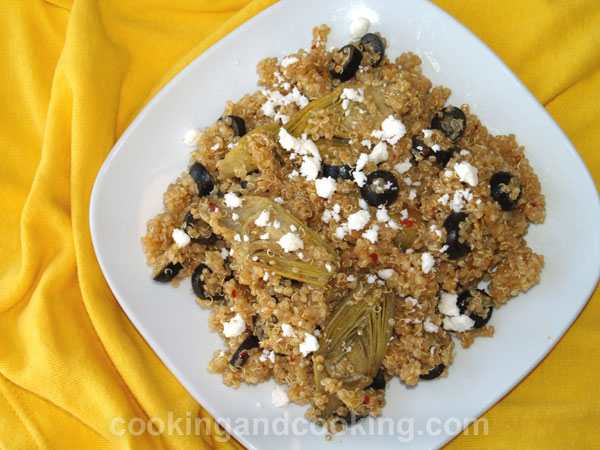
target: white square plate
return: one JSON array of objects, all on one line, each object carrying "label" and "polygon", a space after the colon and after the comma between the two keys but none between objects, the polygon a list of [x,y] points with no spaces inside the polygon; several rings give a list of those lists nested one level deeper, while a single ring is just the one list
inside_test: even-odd
[{"label": "white square plate", "polygon": [[[561,337],[584,306],[598,280],[600,264],[600,208],[596,187],[575,148],[540,104],[498,57],[467,29],[436,6],[424,0],[346,0],[286,0],[267,9],[232,32],[186,67],[149,103],[120,138],[98,174],[91,199],[90,220],[93,243],[102,271],[123,309],[159,357],[197,400],[248,448],[333,449],[395,448],[403,441],[415,449],[438,448],[495,403],[532,370]],[[547,202],[547,222],[530,228],[527,238],[529,245],[547,259],[540,284],[493,314],[492,323],[497,329],[493,339],[478,339],[468,351],[459,349],[448,377],[408,389],[395,380],[389,383],[383,418],[360,422],[365,435],[341,435],[326,443],[323,432],[302,419],[305,408],[295,405],[275,409],[270,400],[274,382],[233,390],[222,385],[220,375],[207,374],[206,366],[214,350],[224,347],[219,336],[206,330],[209,311],[199,308],[186,282],[177,289],[152,282],[140,241],[146,230],[146,221],[162,210],[162,192],[188,165],[189,149],[181,141],[189,126],[206,126],[220,115],[227,99],[235,100],[257,88],[256,62],[267,56],[280,57],[310,45],[312,27],[327,22],[332,28],[329,45],[340,46],[349,41],[348,26],[356,15],[370,18],[372,31],[380,31],[389,43],[387,54],[393,58],[403,51],[413,51],[421,56],[425,74],[435,83],[452,88],[452,104],[467,103],[493,133],[515,133],[540,179]],[[270,425],[266,435],[261,426],[253,430],[252,419],[266,417]],[[248,431],[242,429],[244,421],[250,420]]]}]

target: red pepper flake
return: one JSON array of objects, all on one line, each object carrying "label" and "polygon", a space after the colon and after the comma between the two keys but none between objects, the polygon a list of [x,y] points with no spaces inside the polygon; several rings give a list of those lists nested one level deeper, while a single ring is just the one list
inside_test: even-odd
[{"label": "red pepper flake", "polygon": [[214,212],[216,209],[216,204],[213,202],[209,202],[209,208],[211,212]]},{"label": "red pepper flake", "polygon": [[291,355],[290,358],[290,362],[294,362],[295,360],[295,359],[294,355]]},{"label": "red pepper flake", "polygon": [[474,129],[476,132],[479,128],[479,124],[475,124]]},{"label": "red pepper flake", "polygon": [[369,404],[370,401],[370,397],[367,395],[366,394],[364,401],[365,404]]},{"label": "red pepper flake", "polygon": [[369,255],[371,260],[373,264],[377,264],[378,260],[378,255],[375,253],[373,253]]},{"label": "red pepper flake", "polygon": [[517,163],[519,163],[521,160],[522,159],[521,156],[517,156],[514,158]]},{"label": "red pepper flake", "polygon": [[538,206],[537,205],[537,203],[535,202],[531,202],[531,206],[534,207]]},{"label": "red pepper flake", "polygon": [[307,223],[309,223],[313,221],[314,219],[314,213],[308,218],[307,219]]},{"label": "red pepper flake", "polygon": [[235,290],[234,288],[231,292],[231,296],[234,298],[236,298],[237,294],[236,288]]},{"label": "red pepper flake", "polygon": [[402,225],[410,227],[414,225],[417,225],[418,223],[417,221],[410,219],[405,219],[401,221],[401,223]]},{"label": "red pepper flake", "polygon": [[482,218],[478,218],[477,221],[480,225],[482,222]]}]

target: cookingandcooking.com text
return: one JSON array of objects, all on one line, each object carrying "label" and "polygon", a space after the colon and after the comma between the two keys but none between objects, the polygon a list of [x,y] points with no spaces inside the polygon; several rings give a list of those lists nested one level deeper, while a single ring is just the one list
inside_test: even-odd
[{"label": "cookingandcooking.com text", "polygon": [[[488,420],[484,418],[446,418],[432,417],[423,422],[410,418],[393,419],[389,417],[380,417],[376,419],[363,420],[335,434],[334,438],[346,436],[394,436],[401,442],[411,442],[419,436],[454,436],[460,433],[467,435],[488,435]],[[230,441],[231,436],[223,431],[215,422],[207,418],[194,417],[188,412],[185,417],[177,417],[170,411],[166,420],[159,418],[144,419],[137,417],[127,419],[120,417],[113,418],[110,424],[110,432],[120,437],[126,434],[137,436],[147,433],[154,436],[165,435],[199,435],[210,436],[218,442]],[[290,436],[297,437],[309,435],[324,436],[330,434],[327,429],[302,417],[290,417],[289,413],[284,412],[282,416],[274,418],[267,417],[237,418],[218,418],[217,421],[225,428],[242,437],[255,436]]]}]

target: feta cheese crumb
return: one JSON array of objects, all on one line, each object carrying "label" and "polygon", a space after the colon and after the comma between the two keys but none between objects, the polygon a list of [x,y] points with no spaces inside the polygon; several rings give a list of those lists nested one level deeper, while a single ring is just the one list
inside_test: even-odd
[{"label": "feta cheese crumb", "polygon": [[361,145],[366,147],[370,149],[372,146],[372,142],[370,140],[366,139],[365,139],[360,142]]},{"label": "feta cheese crumb", "polygon": [[292,326],[288,324],[284,323],[281,327],[282,331],[282,335],[285,337],[294,337],[295,335],[295,333]]},{"label": "feta cheese crumb", "polygon": [[282,59],[281,66],[282,67],[284,68],[295,63],[299,61],[299,59],[298,58],[294,56],[289,56],[291,57],[286,57]]},{"label": "feta cheese crumb", "polygon": [[191,238],[190,237],[184,230],[180,229],[175,229],[172,234],[172,237],[179,248],[182,248],[186,246],[191,242]]},{"label": "feta cheese crumb", "polygon": [[435,263],[435,261],[432,255],[428,252],[424,252],[421,256],[422,266],[422,272],[426,274],[430,272],[433,267]]},{"label": "feta cheese crumb", "polygon": [[351,23],[349,28],[349,32],[352,38],[358,39],[365,35],[368,31],[370,25],[370,21],[364,17],[356,17]]},{"label": "feta cheese crumb", "polygon": [[263,210],[255,221],[255,224],[259,227],[265,227],[269,225],[270,213],[269,211],[265,210]]},{"label": "feta cheese crumb", "polygon": [[390,115],[382,122],[381,126],[383,133],[382,138],[392,145],[394,145],[405,135],[406,131],[405,125],[399,120]]},{"label": "feta cheese crumb", "polygon": [[301,238],[297,235],[292,232],[289,232],[282,236],[278,242],[278,243],[283,249],[286,253],[295,251],[300,249],[304,249],[304,244]]},{"label": "feta cheese crumb", "polygon": [[364,210],[368,210],[369,207],[367,203],[364,199],[360,198],[359,200],[358,198],[358,204],[360,208]]},{"label": "feta cheese crumb", "polygon": [[357,212],[352,214],[348,218],[348,228],[350,231],[355,230],[360,230],[364,228],[370,219],[370,215],[368,211],[364,210],[361,210]]},{"label": "feta cheese crumb", "polygon": [[262,240],[268,240],[270,237],[269,233],[267,232],[263,234],[258,237]]},{"label": "feta cheese crumb", "polygon": [[239,219],[239,215],[235,213],[232,213],[232,218],[233,220],[237,220]]},{"label": "feta cheese crumb", "polygon": [[336,190],[337,186],[337,183],[335,179],[331,177],[315,179],[315,185],[316,191],[318,196],[327,199],[331,197]]},{"label": "feta cheese crumb", "polygon": [[229,252],[227,248],[225,248],[225,247],[221,249],[220,254],[221,257],[224,261],[229,256]]},{"label": "feta cheese crumb", "polygon": [[460,313],[459,309],[457,305],[457,294],[451,294],[445,291],[441,291],[440,298],[438,304],[438,310],[443,314],[447,316],[458,316]]},{"label": "feta cheese crumb", "polygon": [[274,220],[272,225],[274,229],[279,229],[281,225],[279,221],[278,220]]},{"label": "feta cheese crumb", "polygon": [[429,129],[424,129],[423,128],[422,133],[425,139],[427,139],[431,138],[433,134],[433,130]]},{"label": "feta cheese crumb", "polygon": [[243,199],[239,197],[234,193],[228,193],[224,195],[225,203],[229,208],[236,208],[241,206],[243,202]]},{"label": "feta cheese crumb", "polygon": [[431,322],[430,318],[427,318],[423,325],[424,330],[427,332],[432,333],[436,333],[439,331],[439,327],[438,326]]},{"label": "feta cheese crumb", "polygon": [[377,164],[387,160],[389,155],[387,148],[387,144],[384,142],[379,142],[373,149],[369,155],[369,160]]},{"label": "feta cheese crumb", "polygon": [[393,269],[382,269],[377,272],[377,275],[383,280],[389,280],[394,274],[395,273]]},{"label": "feta cheese crumb", "polygon": [[364,92],[362,88],[356,89],[348,88],[344,88],[340,97],[342,99],[346,99],[352,101],[359,102],[359,103],[364,101]]},{"label": "feta cheese crumb", "polygon": [[193,127],[195,128],[190,128],[185,134],[183,138],[183,141],[187,146],[192,147],[196,147],[202,134],[200,129]]},{"label": "feta cheese crumb", "polygon": [[353,275],[347,275],[347,280],[348,282],[352,282],[356,281],[356,277]]},{"label": "feta cheese crumb", "polygon": [[239,242],[241,242],[241,237],[239,233],[235,235],[234,236],[234,241]]},{"label": "feta cheese crumb", "polygon": [[445,206],[448,204],[449,198],[449,194],[447,193],[443,195],[438,199],[438,202]]},{"label": "feta cheese crumb", "polygon": [[272,392],[272,401],[273,405],[277,407],[281,407],[285,406],[289,403],[289,399],[287,393],[283,388],[282,386],[278,385],[277,385],[275,389]]},{"label": "feta cheese crumb", "polygon": [[475,323],[473,319],[466,315],[458,315],[460,316],[448,317],[443,318],[443,325],[446,330],[454,331],[459,332],[463,332],[472,329]]},{"label": "feta cheese crumb", "polygon": [[473,200],[473,195],[468,188],[463,190],[458,190],[454,193],[451,203],[450,201],[450,206],[453,211],[459,212],[463,209],[467,202]]},{"label": "feta cheese crumb", "polygon": [[375,225],[371,228],[363,232],[362,237],[363,237],[368,240],[373,244],[377,242],[378,240],[378,232],[379,226]]},{"label": "feta cheese crumb", "polygon": [[268,355],[269,360],[273,363],[275,363],[275,353],[274,351],[270,351],[269,356]]},{"label": "feta cheese crumb", "polygon": [[478,170],[467,161],[463,161],[454,165],[454,170],[457,174],[461,182],[464,182],[472,186],[477,186],[478,182]]},{"label": "feta cheese crumb", "polygon": [[284,199],[281,197],[278,197],[274,198],[274,201],[279,204],[283,204],[284,203]]},{"label": "feta cheese crumb", "polygon": [[407,198],[408,200],[412,200],[416,198],[417,197],[417,193],[416,189],[411,189]]},{"label": "feta cheese crumb", "polygon": [[406,172],[412,168],[412,164],[409,157],[405,161],[398,163],[394,166],[394,170],[400,174],[406,173]]},{"label": "feta cheese crumb", "polygon": [[377,276],[372,274],[367,276],[367,282],[370,284],[372,284],[376,282],[377,280]]},{"label": "feta cheese crumb", "polygon": [[241,315],[238,312],[230,321],[223,324],[223,334],[228,338],[240,336],[246,329],[246,325]]},{"label": "feta cheese crumb", "polygon": [[318,339],[317,341],[316,337],[309,333],[305,333],[304,340],[299,347],[301,354],[306,357],[310,353],[318,350],[319,348]]}]

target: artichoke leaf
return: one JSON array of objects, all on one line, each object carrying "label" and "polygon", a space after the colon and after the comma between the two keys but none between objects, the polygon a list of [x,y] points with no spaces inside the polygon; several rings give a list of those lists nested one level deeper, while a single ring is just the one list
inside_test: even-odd
[{"label": "artichoke leaf", "polygon": [[[244,265],[262,268],[263,270],[276,273],[283,277],[323,287],[340,266],[339,257],[323,238],[291,214],[281,205],[268,198],[256,196],[244,196],[242,205],[232,210],[228,208],[224,199],[216,199],[204,200],[198,211],[202,218],[210,224],[214,232],[222,235],[229,244],[235,250],[234,254]],[[303,259],[299,258],[297,252],[286,252],[279,243],[280,238],[293,231],[303,242]],[[255,222],[263,211],[268,211],[269,223],[265,226],[257,226]],[[214,205],[211,212],[210,206],[211,201]],[[236,219],[233,219],[232,213],[236,213]],[[241,239],[245,235],[249,239]]]},{"label": "artichoke leaf", "polygon": [[344,389],[362,389],[371,384],[381,365],[393,330],[394,294],[377,285],[360,285],[347,296],[336,308],[322,332],[319,342],[320,348],[313,356],[315,384],[321,387],[321,380],[328,377],[340,382]]}]

